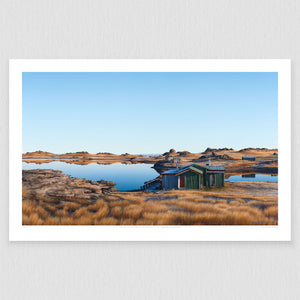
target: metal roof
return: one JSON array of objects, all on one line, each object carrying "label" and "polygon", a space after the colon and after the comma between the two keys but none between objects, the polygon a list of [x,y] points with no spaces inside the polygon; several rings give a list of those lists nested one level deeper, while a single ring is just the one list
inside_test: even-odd
[{"label": "metal roof", "polygon": [[210,171],[221,171],[225,170],[225,167],[223,166],[213,166],[209,165],[211,166],[206,165],[194,164],[193,165],[197,167],[198,166],[206,169]]},{"label": "metal roof", "polygon": [[176,175],[179,173],[185,172],[186,171],[191,170],[198,173],[203,173],[199,168],[198,170],[197,166],[207,169],[209,171],[225,171],[225,167],[223,166],[205,166],[197,164],[190,164],[192,165],[188,165],[179,169],[175,169],[169,170],[165,172],[162,173],[162,175]]},{"label": "metal roof", "polygon": [[210,171],[218,171],[221,170],[219,171],[225,170],[225,167],[223,166],[208,166],[207,170],[208,169]]},{"label": "metal roof", "polygon": [[173,169],[171,170],[169,170],[162,173],[162,175],[166,175],[175,174],[180,170]]},{"label": "metal roof", "polygon": [[178,171],[175,175],[179,175],[187,171],[190,171],[195,172],[199,174],[203,174],[203,171],[195,167],[191,166],[190,167],[181,169],[179,170]]}]

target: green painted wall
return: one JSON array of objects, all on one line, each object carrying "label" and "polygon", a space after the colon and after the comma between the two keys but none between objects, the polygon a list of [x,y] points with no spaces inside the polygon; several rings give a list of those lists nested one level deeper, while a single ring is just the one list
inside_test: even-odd
[{"label": "green painted wall", "polygon": [[197,174],[193,172],[188,171],[190,172],[185,173],[185,188],[188,189],[200,189],[200,175]]},{"label": "green painted wall", "polygon": [[224,174],[216,174],[216,186],[222,187],[223,185],[224,187]]},{"label": "green painted wall", "polygon": [[200,188],[202,184],[203,186],[203,175],[201,176],[200,174],[199,176],[199,180]]}]

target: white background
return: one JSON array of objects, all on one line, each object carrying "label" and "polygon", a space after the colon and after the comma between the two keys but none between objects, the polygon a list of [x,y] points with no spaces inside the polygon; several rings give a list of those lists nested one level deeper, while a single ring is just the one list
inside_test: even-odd
[{"label": "white background", "polygon": [[[299,202],[297,198],[299,187],[298,171],[299,159],[294,156],[300,140],[296,117],[300,107],[296,100],[300,95],[299,79],[300,41],[300,1],[258,0],[247,1],[235,0],[205,1],[121,0],[99,1],[57,0],[39,1],[6,0],[1,2],[0,17],[0,106],[0,189],[1,193],[0,210],[0,299],[88,299],[92,298],[117,299],[299,299],[300,292]],[[8,243],[8,62],[8,58],[292,58],[292,118],[293,124],[292,163],[292,242],[252,242],[145,243],[122,242],[74,243],[42,243]]]},{"label": "white background", "polygon": [[[291,236],[291,150],[291,71],[290,60],[258,59],[260,60],[206,59],[202,60],[182,59],[83,59],[50,59],[46,60],[40,59],[11,59],[10,63],[9,78],[9,100],[10,104],[9,125],[10,129],[9,140],[9,182],[10,186],[9,195],[9,241],[16,241],[291,241]],[[278,150],[280,154],[278,164],[279,169],[278,176],[278,217],[279,221],[277,226],[146,226],[22,226],[22,160],[22,72],[42,72],[48,72],[143,72],[147,71],[188,72],[278,72]],[[153,116],[153,122],[158,122]]]}]

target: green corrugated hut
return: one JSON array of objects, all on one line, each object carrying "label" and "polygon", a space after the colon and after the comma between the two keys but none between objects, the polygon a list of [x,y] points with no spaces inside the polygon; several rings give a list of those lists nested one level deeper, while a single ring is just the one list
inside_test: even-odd
[{"label": "green corrugated hut", "polygon": [[174,170],[170,170],[162,173],[162,185],[163,189],[167,190],[172,189],[200,189],[203,187],[220,187],[224,186],[224,182],[225,176],[224,177],[225,169],[223,166],[212,166],[208,165],[204,166],[196,164],[186,166],[180,169]]}]

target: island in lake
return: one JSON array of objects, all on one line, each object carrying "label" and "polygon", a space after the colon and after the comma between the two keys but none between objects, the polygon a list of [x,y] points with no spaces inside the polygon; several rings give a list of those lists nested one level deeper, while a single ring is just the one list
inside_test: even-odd
[{"label": "island in lake", "polygon": [[[171,150],[159,155],[146,155],[101,153],[93,154],[84,151],[75,153],[55,154],[42,151],[23,153],[23,225],[278,225],[278,219],[278,149],[248,148],[240,150],[225,148],[216,149],[208,148],[204,152],[198,153]],[[62,168],[60,170],[50,166]]]}]

